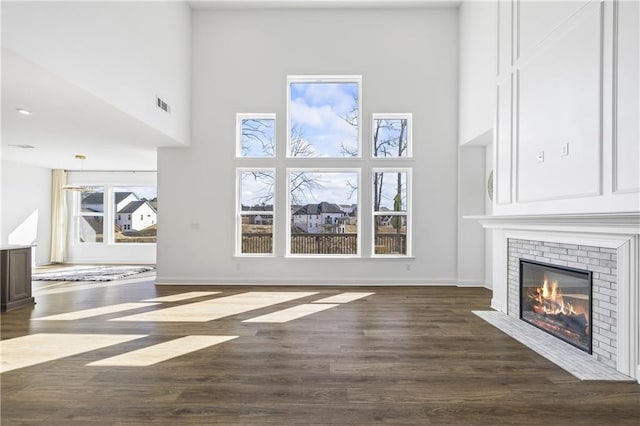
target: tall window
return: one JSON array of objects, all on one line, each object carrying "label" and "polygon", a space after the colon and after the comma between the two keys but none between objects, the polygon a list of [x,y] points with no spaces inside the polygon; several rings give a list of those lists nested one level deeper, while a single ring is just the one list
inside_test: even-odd
[{"label": "tall window", "polygon": [[100,186],[88,186],[78,193],[79,201],[76,205],[78,206],[76,217],[77,241],[81,243],[102,243],[104,240],[104,206],[105,202],[104,191],[104,187]]},{"label": "tall window", "polygon": [[410,169],[373,169],[373,219],[374,246],[373,255],[394,256],[403,256],[410,255],[410,241],[408,241],[410,224]]},{"label": "tall window", "polygon": [[238,169],[237,174],[238,190],[236,212],[238,225],[237,230],[236,255],[273,255],[274,207],[275,183],[275,171],[271,169],[255,169]]},{"label": "tall window", "polygon": [[327,170],[309,169],[289,169],[288,174],[288,183],[290,222],[290,235],[287,255],[358,255],[360,251],[358,217],[358,192],[360,177],[360,170],[338,169]]}]

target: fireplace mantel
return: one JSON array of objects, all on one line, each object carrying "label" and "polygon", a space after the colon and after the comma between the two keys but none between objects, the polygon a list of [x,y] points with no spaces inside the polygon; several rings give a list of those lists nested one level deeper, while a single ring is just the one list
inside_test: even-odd
[{"label": "fireplace mantel", "polygon": [[464,216],[469,220],[477,220],[485,228],[491,230],[492,251],[491,255],[492,271],[491,285],[493,293],[491,307],[506,314],[509,310],[508,283],[508,243],[510,239],[517,239],[569,245],[601,247],[615,251],[617,260],[616,272],[617,324],[617,371],[640,381],[640,212],[622,212],[616,213],[520,215],[488,216]]},{"label": "fireplace mantel", "polygon": [[588,232],[635,235],[640,233],[640,212],[625,212],[621,213],[566,214],[524,215],[482,216],[465,216],[464,219],[476,220],[481,223],[484,228],[497,229],[544,230],[557,231]]}]

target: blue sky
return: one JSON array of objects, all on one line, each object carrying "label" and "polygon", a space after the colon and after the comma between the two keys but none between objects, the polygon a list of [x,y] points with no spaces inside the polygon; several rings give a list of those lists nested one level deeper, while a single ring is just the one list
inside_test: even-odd
[{"label": "blue sky", "polygon": [[114,187],[114,192],[132,192],[136,194],[140,199],[145,198],[148,200],[150,200],[157,197],[157,187],[151,186],[129,186],[125,187]]},{"label": "blue sky", "polygon": [[290,83],[290,93],[289,108],[291,128],[299,128],[305,141],[312,145],[315,157],[342,157],[341,146],[345,146],[352,150],[357,150],[358,144],[358,128],[343,120],[357,107],[358,83],[344,82],[334,83],[302,82]]},{"label": "blue sky", "polygon": [[[273,196],[273,183],[275,174],[272,172],[261,172],[261,176],[256,179],[251,172],[242,172],[241,185],[241,204],[247,206],[252,206],[263,203],[262,201]],[[267,201],[267,204],[273,204],[273,198],[271,201]]]}]

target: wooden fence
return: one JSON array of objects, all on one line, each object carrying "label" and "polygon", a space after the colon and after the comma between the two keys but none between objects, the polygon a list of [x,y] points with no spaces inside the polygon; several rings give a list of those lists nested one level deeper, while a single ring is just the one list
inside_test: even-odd
[{"label": "wooden fence", "polygon": [[[357,234],[323,234],[293,234],[291,237],[291,254],[357,254]],[[242,253],[271,253],[273,249],[273,241],[272,234],[260,233],[243,233],[242,238]],[[406,235],[402,234],[376,234],[376,254],[406,254]]]}]

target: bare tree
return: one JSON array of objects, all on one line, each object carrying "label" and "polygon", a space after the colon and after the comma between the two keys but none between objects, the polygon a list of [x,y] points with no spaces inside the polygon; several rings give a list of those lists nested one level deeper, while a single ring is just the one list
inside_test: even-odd
[{"label": "bare tree", "polygon": [[[376,120],[373,138],[374,146],[374,156],[379,157],[386,157],[395,156],[400,157],[404,156],[408,147],[407,138],[407,119],[398,120],[386,119]],[[374,205],[376,210],[379,210],[382,199],[382,189],[384,177],[384,173],[374,173]],[[402,173],[397,173],[396,195],[394,198],[394,211],[401,211],[402,207]],[[402,216],[397,216],[393,218],[392,224],[399,234],[402,224]]]},{"label": "bare tree", "polygon": [[408,147],[407,138],[407,119],[398,120],[384,119],[380,119],[375,122],[376,127],[374,133],[374,156],[379,157],[386,157],[395,156],[400,157],[404,156]]},{"label": "bare tree", "polygon": [[[341,118],[347,123],[357,129],[359,125],[359,101],[358,94],[352,94],[353,101],[352,106],[350,110],[345,113]],[[343,141],[341,144],[340,152],[343,156],[348,157],[357,157],[359,154],[357,145],[354,147],[345,145]]]},{"label": "bare tree", "polygon": [[241,147],[243,155],[247,155],[251,148],[252,143],[257,143],[262,152],[265,156],[273,156],[275,152],[275,143],[271,135],[272,126],[267,123],[273,120],[251,119],[242,120],[242,134]]},{"label": "bare tree", "polygon": [[312,145],[305,139],[304,134],[304,130],[297,124],[292,126],[290,134],[290,156],[295,157],[312,157],[314,154],[314,150]]},{"label": "bare tree", "polygon": [[273,173],[262,171],[251,171],[251,172],[244,174],[242,179],[244,180],[251,177],[256,181],[260,182],[264,185],[265,189],[264,194],[256,197],[251,200],[252,206],[248,207],[265,206],[270,203],[273,203],[275,180],[275,176]]},{"label": "bare tree", "polygon": [[310,198],[315,200],[314,190],[322,189],[323,185],[319,183],[317,179],[313,177],[307,172],[293,172],[290,177],[290,203],[299,205],[306,204]]}]

